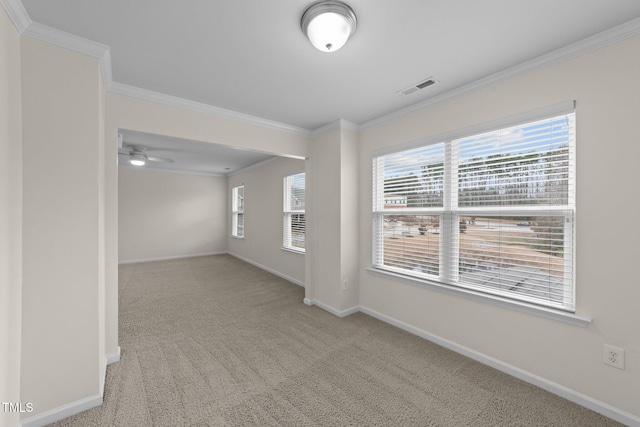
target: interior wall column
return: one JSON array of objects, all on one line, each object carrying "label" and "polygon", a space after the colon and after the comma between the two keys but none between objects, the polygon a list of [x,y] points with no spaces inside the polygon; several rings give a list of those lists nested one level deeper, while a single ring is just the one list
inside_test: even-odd
[{"label": "interior wall column", "polygon": [[33,403],[33,412],[22,414],[22,423],[67,405],[83,405],[82,410],[102,403],[101,386],[104,369],[104,335],[100,317],[104,309],[100,262],[101,250],[100,180],[102,95],[100,65],[96,59],[23,35],[21,41],[22,116],[23,126],[23,274],[22,301],[21,401]]},{"label": "interior wall column", "polygon": [[309,174],[307,184],[309,191],[307,257],[307,287],[304,300],[308,304],[316,304],[338,315],[342,315],[350,309],[357,306],[358,286],[357,280],[358,208],[357,191],[358,187],[357,172],[357,133],[355,126],[343,120],[327,125],[327,130],[317,133],[312,142],[311,154],[307,169]]}]

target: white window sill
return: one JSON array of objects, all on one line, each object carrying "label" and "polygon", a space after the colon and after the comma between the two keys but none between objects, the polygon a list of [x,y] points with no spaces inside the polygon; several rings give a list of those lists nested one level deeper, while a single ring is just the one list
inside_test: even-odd
[{"label": "white window sill", "polygon": [[232,238],[240,240],[244,240],[244,236],[239,236],[231,235],[231,239]]},{"label": "white window sill", "polygon": [[376,268],[370,267],[365,270],[373,273],[398,279],[407,283],[418,284],[449,293],[493,304],[546,318],[581,327],[587,327],[591,322],[591,318],[579,316],[575,314],[523,302],[512,300],[453,286],[447,285],[432,281],[417,278]]},{"label": "white window sill", "polygon": [[286,247],[285,247],[280,248],[284,251],[301,255],[305,255],[305,250],[297,249]]}]

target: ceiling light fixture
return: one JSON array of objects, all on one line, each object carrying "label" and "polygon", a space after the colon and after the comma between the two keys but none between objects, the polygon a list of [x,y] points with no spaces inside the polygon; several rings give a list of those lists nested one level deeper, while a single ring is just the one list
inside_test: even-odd
[{"label": "ceiling light fixture", "polygon": [[136,166],[141,166],[145,165],[146,161],[146,156],[142,154],[137,154],[135,153],[130,155],[130,164]]},{"label": "ceiling light fixture", "polygon": [[304,13],[301,20],[301,27],[303,32],[314,46],[319,50],[323,52],[334,52],[341,48],[355,31],[357,22],[356,16],[352,9],[345,3],[338,1],[321,1],[311,5]]}]

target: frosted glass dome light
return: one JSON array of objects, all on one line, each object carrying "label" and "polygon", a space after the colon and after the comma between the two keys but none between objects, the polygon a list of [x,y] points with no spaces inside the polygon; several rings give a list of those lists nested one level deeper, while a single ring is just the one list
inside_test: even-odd
[{"label": "frosted glass dome light", "polygon": [[334,52],[341,48],[355,31],[357,22],[356,16],[351,8],[344,3],[337,1],[321,1],[310,6],[304,13],[301,20],[301,27],[303,32],[314,46],[319,50],[325,52]]}]

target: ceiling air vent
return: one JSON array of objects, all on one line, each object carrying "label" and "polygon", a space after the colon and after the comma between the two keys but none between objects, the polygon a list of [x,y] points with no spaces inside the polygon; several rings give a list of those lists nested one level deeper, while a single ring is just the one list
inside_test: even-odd
[{"label": "ceiling air vent", "polygon": [[399,94],[406,96],[410,95],[423,89],[430,86],[434,85],[437,81],[433,77],[429,77],[429,78],[417,83],[410,86],[397,92]]}]

